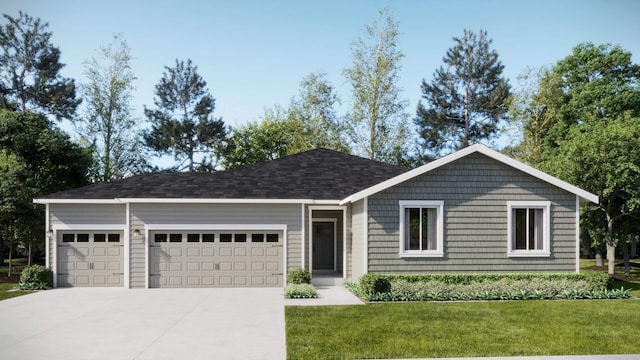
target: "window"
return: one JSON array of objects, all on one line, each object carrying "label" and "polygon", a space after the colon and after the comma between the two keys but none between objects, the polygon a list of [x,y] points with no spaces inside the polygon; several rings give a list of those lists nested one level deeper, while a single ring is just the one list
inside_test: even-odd
[{"label": "window", "polygon": [[187,233],[187,242],[200,242],[200,234],[193,233],[189,233],[188,235]]},{"label": "window", "polygon": [[266,237],[266,241],[269,242],[273,242],[277,243],[279,241],[279,237],[277,233],[275,234],[267,234]]},{"label": "window", "polygon": [[255,234],[255,233],[251,235],[252,242],[256,243],[257,242],[264,242],[264,234]]},{"label": "window", "polygon": [[521,202],[508,202],[508,256],[550,256],[550,202]]},{"label": "window", "polygon": [[77,234],[76,241],[79,242],[89,242],[89,234]]},{"label": "window", "polygon": [[235,234],[234,237],[234,242],[240,243],[241,242],[243,243],[247,241],[247,235],[245,234]]},{"label": "window", "polygon": [[232,240],[232,234],[220,234],[220,242],[231,242]]},{"label": "window", "polygon": [[156,233],[158,234],[154,234],[154,240],[156,243],[163,242],[167,242],[167,234],[160,234]]},{"label": "window", "polygon": [[108,242],[120,242],[120,234],[108,234]]},{"label": "window", "polygon": [[104,234],[94,234],[94,242],[105,242],[106,240],[106,235]]},{"label": "window", "polygon": [[67,242],[74,242],[75,240],[75,235],[73,234],[63,234],[62,237],[62,241],[66,243]]},{"label": "window", "polygon": [[182,242],[182,234],[177,233],[173,233],[169,235],[169,241],[173,243],[180,242]]},{"label": "window", "polygon": [[214,234],[210,233],[204,233],[206,234],[202,234],[202,242],[214,242],[214,238],[215,238]]},{"label": "window", "polygon": [[444,203],[441,201],[400,201],[400,256],[406,256],[429,257],[440,257],[444,255],[443,242],[443,221],[443,207]]}]

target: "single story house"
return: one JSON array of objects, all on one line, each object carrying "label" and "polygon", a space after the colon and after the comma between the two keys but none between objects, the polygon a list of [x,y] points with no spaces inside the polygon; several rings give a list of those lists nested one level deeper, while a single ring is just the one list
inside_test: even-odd
[{"label": "single story house", "polygon": [[46,205],[46,265],[54,273],[54,286],[109,286],[131,288],[177,287],[284,286],[287,271],[297,268],[309,269],[314,274],[354,280],[367,273],[577,272],[579,267],[579,204],[586,201],[598,202],[597,196],[512,159],[482,145],[473,145],[412,170],[326,149],[319,149],[236,169],[212,173],[149,173],[107,183],[96,184],[40,197],[34,202]]}]

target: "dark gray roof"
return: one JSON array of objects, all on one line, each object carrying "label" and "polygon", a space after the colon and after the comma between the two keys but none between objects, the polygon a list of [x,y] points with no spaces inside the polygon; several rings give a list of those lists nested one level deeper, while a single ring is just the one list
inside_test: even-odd
[{"label": "dark gray roof", "polygon": [[297,199],[334,200],[341,199],[403,173],[409,169],[326,149],[316,149],[287,157],[234,169],[211,173],[189,173],[161,172],[149,173],[111,182],[96,184],[43,196],[38,199],[99,199],[134,198],[233,199]]}]

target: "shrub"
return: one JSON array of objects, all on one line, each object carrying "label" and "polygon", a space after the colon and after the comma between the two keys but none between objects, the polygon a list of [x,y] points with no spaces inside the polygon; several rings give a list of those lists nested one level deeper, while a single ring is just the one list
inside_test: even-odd
[{"label": "shrub", "polygon": [[423,274],[413,275],[395,274],[391,275],[373,274],[364,275],[360,280],[360,296],[369,301],[432,301],[455,300],[513,300],[536,299],[574,299],[597,298],[622,298],[629,296],[629,292],[607,290],[611,281],[608,275],[600,273],[586,274],[543,274],[527,273],[525,274]]},{"label": "shrub", "polygon": [[316,289],[310,284],[295,284],[291,283],[286,286],[285,290],[285,294],[287,298],[316,298],[317,294]]},{"label": "shrub", "polygon": [[307,270],[305,269],[300,268],[296,269],[290,270],[287,276],[287,283],[290,284],[310,284],[311,282],[311,273]]},{"label": "shrub", "polygon": [[33,265],[24,268],[21,274],[20,281],[20,287],[26,286],[30,284],[34,286],[39,286],[40,289],[43,288],[51,287],[52,281],[52,272],[44,266],[40,265]]},{"label": "shrub", "polygon": [[370,296],[376,294],[389,292],[391,288],[391,285],[389,277],[384,275],[376,274],[369,273],[362,276],[359,281],[359,290],[363,296]]}]

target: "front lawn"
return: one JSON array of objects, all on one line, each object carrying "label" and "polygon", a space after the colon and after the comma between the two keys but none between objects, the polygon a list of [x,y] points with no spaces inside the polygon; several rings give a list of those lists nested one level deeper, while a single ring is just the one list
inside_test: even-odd
[{"label": "front lawn", "polygon": [[[631,289],[630,295],[640,299],[640,259],[630,259],[630,275],[624,275],[624,265],[622,260],[618,260],[616,264],[615,269],[613,288],[619,289],[620,287],[624,287],[626,289]],[[594,271],[607,272],[607,261],[605,258],[603,267],[597,267],[594,259],[580,259],[580,264],[581,272],[588,271]]]},{"label": "front lawn", "polygon": [[587,354],[609,354],[640,353],[640,300],[551,301],[531,301],[374,303],[361,306],[285,307],[287,359],[344,359],[377,358],[529,356]]},{"label": "front lawn", "polygon": [[0,300],[4,300],[10,298],[32,293],[32,291],[10,291],[18,286],[18,283],[20,278],[20,274],[25,265],[25,259],[13,259],[12,264],[12,275],[8,277],[8,260],[5,259],[4,263],[0,265]]}]

